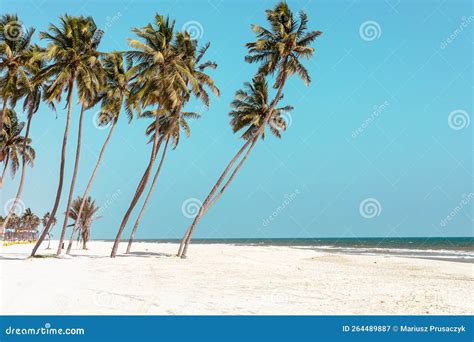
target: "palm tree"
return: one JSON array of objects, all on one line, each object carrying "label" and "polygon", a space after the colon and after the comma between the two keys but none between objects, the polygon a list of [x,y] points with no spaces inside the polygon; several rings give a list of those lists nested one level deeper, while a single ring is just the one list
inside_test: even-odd
[{"label": "palm tree", "polygon": [[[4,166],[0,181],[0,187],[3,181],[8,166],[10,167],[12,178],[15,176],[20,164],[20,158],[22,158],[25,164],[33,165],[35,157],[35,151],[31,145],[31,139],[21,135],[24,126],[24,122],[19,122],[15,112],[11,109],[7,110],[8,123],[4,127],[3,134],[0,135],[0,162],[3,162]],[[7,217],[2,225],[2,232],[4,229],[8,216]],[[11,208],[14,209],[14,204]]]},{"label": "palm tree", "polygon": [[[307,85],[311,82],[307,71],[300,61],[301,58],[310,58],[315,50],[309,45],[322,33],[318,31],[307,32],[307,15],[303,12],[299,12],[299,20],[295,19],[286,2],[280,2],[271,10],[266,10],[267,20],[272,28],[266,29],[255,24],[252,28],[257,36],[257,41],[246,44],[250,54],[246,58],[247,62],[252,63],[256,62],[261,63],[258,72],[258,78],[276,74],[276,81],[273,87],[278,90],[272,101],[267,105],[263,119],[259,120],[259,125],[250,125],[242,118],[231,124],[234,130],[239,126],[233,125],[239,121],[245,126],[249,126],[248,134],[244,134],[246,142],[229,163],[204,201],[192,223],[186,232],[181,242],[177,255],[185,259],[191,237],[198,223],[207,210],[213,205],[226,189],[252,150],[259,136],[263,134],[267,123],[275,118],[275,109],[277,104],[283,96],[283,89],[288,77],[296,73]],[[223,181],[239,158],[246,150],[246,152],[231,174],[226,182],[218,192],[218,190]],[[245,99],[244,92],[237,92],[236,101]],[[244,110],[238,105],[231,114]],[[259,82],[256,78],[253,86]],[[248,93],[253,93],[250,88]],[[234,105],[238,104],[234,101]]]},{"label": "palm tree", "polygon": [[[23,142],[22,150],[24,156],[27,149],[27,144],[29,141],[29,136],[33,115],[38,111],[41,100],[43,83],[39,82],[34,83],[33,80],[44,66],[44,60],[41,48],[35,44],[30,51],[30,58],[27,67],[28,77],[30,81],[30,87],[23,87],[17,95],[18,96],[24,95],[25,99],[23,105],[23,109],[27,114],[27,119],[26,130]],[[22,194],[26,171],[26,164],[29,163],[28,158],[22,158],[20,183],[16,194],[14,202],[2,225],[1,231],[4,231],[7,224]]]},{"label": "palm tree", "polygon": [[[51,217],[51,216],[50,212],[46,212],[41,220],[42,225],[44,230],[45,228],[51,218],[52,221],[51,226],[55,226],[57,222],[57,220],[55,217]],[[46,249],[50,249],[51,235],[50,233],[47,234],[48,238],[48,245]]]},{"label": "palm tree", "polygon": [[0,96],[3,102],[0,114],[0,132],[1,134],[7,113],[8,102],[14,109],[18,97],[17,95],[20,87],[30,87],[30,82],[27,75],[26,65],[30,62],[31,39],[35,30],[32,28],[24,30],[22,25],[17,15],[7,14],[0,17]]},{"label": "palm tree", "polygon": [[[135,80],[132,85],[132,96],[134,100],[134,108],[140,113],[141,109],[151,106],[155,108],[155,133],[159,132],[159,121],[161,114],[179,111],[183,104],[183,94],[193,93],[198,97],[200,90],[189,66],[188,62],[182,55],[181,51],[177,46],[176,36],[174,32],[174,22],[157,14],[154,25],[150,24],[140,29],[133,29],[133,31],[141,40],[129,39],[129,45],[135,50],[127,52],[127,57],[137,62],[133,68]],[[121,236],[131,214],[146,186],[157,155],[163,141],[159,134],[154,134],[152,148],[148,164],[129,207],[124,215],[112,248],[111,257],[115,257],[116,255]],[[189,91],[188,84],[193,85]]]},{"label": "palm tree", "polygon": [[[96,206],[95,201],[93,201],[89,195],[85,201],[82,197],[78,197],[73,201],[69,213],[68,211],[69,218],[75,221],[75,225],[77,223],[81,230],[81,235],[83,243],[83,249],[87,249],[87,243],[89,239],[90,233],[90,228],[94,220],[101,218],[96,214],[100,208]],[[82,206],[81,214],[79,214],[80,208]]]},{"label": "palm tree", "polygon": [[[100,41],[103,32],[97,29],[93,19],[89,17],[74,17],[67,14],[60,18],[61,26],[50,24],[48,32],[40,32],[40,39],[47,39],[49,43],[45,51],[45,55],[52,63],[43,69],[40,73],[38,80],[50,79],[54,80],[45,90],[45,98],[48,103],[60,102],[62,93],[67,91],[67,98],[66,103],[67,109],[66,124],[63,137],[58,187],[54,204],[51,213],[51,217],[55,217],[58,208],[63,186],[66,151],[72,105],[72,96],[75,83],[78,89],[78,98],[82,104],[79,119],[79,126],[75,162],[66,211],[57,254],[60,254],[67,224],[68,212],[72,199],[78,167],[82,132],[82,122],[84,112],[100,89],[101,77],[101,70],[96,49]],[[48,233],[52,222],[49,221],[38,240],[31,254],[33,256]]]},{"label": "palm tree", "polygon": [[[201,117],[198,113],[176,111],[173,113],[162,114],[159,119],[160,125],[160,139],[166,141],[159,164],[144,202],[135,223],[128,242],[126,253],[130,253],[133,239],[156,184],[166,153],[169,141],[172,140],[172,149],[175,150],[179,142],[180,134],[180,130],[184,131],[189,138],[190,134],[190,128],[187,122],[188,119],[197,119]],[[176,45],[178,50],[182,52],[183,58],[187,61],[189,69],[195,78],[199,91],[196,92],[197,96],[202,100],[207,107],[209,106],[209,96],[204,87],[208,87],[218,96],[219,92],[212,79],[202,71],[208,68],[216,69],[217,64],[210,61],[200,63],[210,45],[208,42],[203,48],[197,51],[197,40],[190,40],[189,33],[177,33]],[[147,129],[146,134],[151,135],[155,134],[155,124],[150,124]],[[188,92],[182,95],[184,103],[188,102],[190,97]],[[154,116],[159,114],[148,112],[143,116]]]},{"label": "palm tree", "polygon": [[[99,123],[105,125],[110,124],[110,129],[99,154],[95,167],[92,172],[91,176],[82,197],[82,202],[77,211],[77,216],[81,216],[89,192],[102,160],[107,145],[110,140],[122,108],[125,104],[126,111],[130,120],[132,117],[131,105],[128,100],[130,95],[129,84],[132,74],[130,68],[126,69],[122,54],[119,52],[113,52],[105,55],[103,59],[103,67],[106,78],[104,88],[96,100],[101,102],[101,110],[98,116]],[[72,231],[67,250],[68,255],[71,250],[74,236],[79,227],[79,220],[76,221]]]},{"label": "palm tree", "polygon": [[27,241],[33,240],[37,232],[37,228],[41,222],[41,221],[38,216],[33,213],[30,208],[27,208],[21,217],[21,224],[22,222],[21,228],[22,240],[29,240]]}]

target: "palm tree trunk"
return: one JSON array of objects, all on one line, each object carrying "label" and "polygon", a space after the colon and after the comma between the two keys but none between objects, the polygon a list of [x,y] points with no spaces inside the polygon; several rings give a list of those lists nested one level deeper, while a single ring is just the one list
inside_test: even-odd
[{"label": "palm tree trunk", "polygon": [[75,161],[71,183],[70,188],[66,210],[63,224],[60,237],[59,244],[56,255],[59,256],[62,250],[68,221],[70,212],[70,208],[73,198],[76,179],[78,170],[82,137],[82,127],[83,117],[85,109],[84,103],[81,108],[78,131],[77,143],[76,150]]},{"label": "palm tree trunk", "polygon": [[159,165],[157,170],[152,181],[152,183],[149,190],[139,214],[131,234],[129,240],[126,252],[128,255],[130,252],[134,236],[135,233],[138,227],[143,215],[154,188],[164,160],[165,158],[166,153],[169,141],[169,137],[166,141],[165,145]]},{"label": "palm tree trunk", "polygon": [[226,168],[221,175],[201,206],[191,226],[189,227],[182,240],[178,251],[177,256],[181,256],[185,242],[194,226],[199,221],[200,217],[204,214],[203,210],[207,205],[211,201],[212,197],[217,190],[234,164],[249,145],[252,142],[249,139],[241,148],[228,164]]},{"label": "palm tree trunk", "polygon": [[[212,206],[225,190],[232,180],[237,172],[240,168],[250,152],[253,148],[260,134],[264,131],[266,123],[269,121],[278,102],[280,101],[283,89],[286,82],[286,63],[283,63],[281,71],[284,76],[273,101],[272,101],[267,114],[261,126],[255,134],[254,137],[248,140],[237,154],[231,161],[213,188],[200,209],[193,222],[186,232],[180,244],[177,256],[182,258],[186,258],[186,254],[191,237],[198,223],[207,210]],[[227,182],[216,197],[213,198],[214,193],[220,185],[232,166],[245,149],[250,142],[253,141],[242,161],[239,163]]]},{"label": "palm tree trunk", "polygon": [[252,138],[252,141],[247,151],[241,161],[239,162],[229,178],[218,193],[214,197],[210,198],[206,204],[203,204],[198,214],[195,218],[186,235],[183,239],[182,244],[184,243],[183,247],[179,246],[183,253],[177,254],[182,258],[186,258],[187,250],[193,233],[198,223],[202,217],[208,210],[218,199],[223,193],[232,181],[236,174],[244,163],[247,158],[255,145],[257,141],[259,136],[255,136],[257,137]]},{"label": "palm tree trunk", "polygon": [[152,149],[149,162],[142,178],[136,191],[131,203],[124,216],[120,226],[116,237],[114,243],[111,253],[111,258],[116,256],[121,236],[131,214],[143,192],[150,175],[152,166],[153,166],[157,153],[161,144],[162,140],[159,136],[159,117],[157,114],[155,121],[155,132]]},{"label": "palm tree trunk", "polygon": [[32,251],[31,256],[35,256],[36,252],[48,233],[51,225],[55,218],[61,196],[62,189],[64,177],[64,173],[66,154],[67,141],[68,137],[72,104],[73,78],[71,78],[68,91],[68,96],[67,100],[68,108],[66,120],[66,126],[64,132],[62,148],[61,153],[61,157],[59,179],[57,191],[55,200],[51,214],[49,219],[42,233],[34,247]]},{"label": "palm tree trunk", "polygon": [[[14,202],[7,215],[2,225],[1,231],[4,232],[13,212],[14,212],[16,206],[21,196],[23,188],[26,170],[26,159],[24,154],[26,150],[27,139],[29,138],[29,135],[33,113],[30,111],[28,118],[23,144],[22,148],[23,148],[22,168],[20,182]],[[3,173],[1,182],[3,182]]]},{"label": "palm tree trunk", "polygon": [[0,134],[3,129],[3,125],[5,118],[7,110],[7,104],[8,98],[5,98],[3,102],[3,107],[0,116]]},{"label": "palm tree trunk", "polygon": [[3,181],[5,176],[9,161],[9,155],[7,155],[4,163],[4,166],[0,180],[0,189],[3,185]]},{"label": "palm tree trunk", "polygon": [[114,120],[104,143],[100,152],[94,169],[84,192],[79,210],[77,214],[77,218],[78,218],[75,222],[71,235],[68,246],[66,254],[70,254],[71,248],[72,248],[73,240],[75,233],[78,228],[83,209],[86,202],[87,196],[91,187],[97,172],[101,163],[104,152],[108,143],[109,142],[115,127],[116,121]]}]

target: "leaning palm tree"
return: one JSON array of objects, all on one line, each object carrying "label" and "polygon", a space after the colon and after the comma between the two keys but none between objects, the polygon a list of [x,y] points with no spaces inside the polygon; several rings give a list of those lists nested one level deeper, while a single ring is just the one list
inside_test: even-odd
[{"label": "leaning palm tree", "polygon": [[[29,136],[33,115],[38,111],[41,101],[42,91],[44,84],[40,82],[33,83],[33,80],[44,66],[44,60],[41,48],[35,44],[30,51],[30,58],[27,67],[28,77],[31,81],[29,86],[23,86],[17,94],[17,96],[24,96],[23,110],[27,113],[27,118],[26,129],[22,149],[24,155],[27,149],[27,143],[29,140]],[[21,196],[24,184],[26,169],[26,164],[29,163],[28,158],[22,158],[20,182],[18,188],[13,204],[4,221],[1,229],[3,232]]]},{"label": "leaning palm tree", "polygon": [[[89,239],[90,233],[90,228],[94,220],[101,218],[96,214],[100,208],[96,206],[95,201],[93,201],[89,195],[85,201],[82,197],[78,197],[72,202],[71,207],[68,213],[69,217],[70,218],[75,221],[74,225],[77,223],[81,230],[81,236],[83,244],[83,249],[87,249],[87,243]],[[80,208],[82,206],[81,214],[79,214]]]},{"label": "leaning palm tree", "polygon": [[[12,178],[14,177],[20,165],[20,157],[27,164],[32,166],[35,158],[35,151],[31,145],[31,139],[21,135],[24,126],[24,122],[19,122],[15,112],[9,109],[7,112],[8,124],[4,126],[3,132],[0,135],[0,160],[4,165],[2,174],[0,180],[0,187],[3,181],[6,171],[9,166]],[[7,217],[2,224],[2,232],[6,225]]]},{"label": "leaning palm tree", "polygon": [[[160,125],[160,139],[166,142],[159,163],[148,192],[132,230],[127,247],[126,253],[130,253],[134,237],[154,189],[164,161],[169,142],[172,141],[172,149],[175,150],[179,142],[180,135],[180,131],[183,130],[189,138],[190,134],[190,128],[187,119],[200,119],[200,114],[193,112],[183,112],[176,110],[174,112],[162,114],[159,119]],[[203,101],[207,108],[209,105],[209,96],[205,88],[211,89],[217,97],[219,93],[218,89],[214,84],[212,78],[203,71],[208,68],[216,69],[217,64],[210,61],[200,63],[210,45],[209,42],[198,51],[197,48],[197,41],[190,39],[189,33],[178,33],[175,46],[177,50],[181,51],[182,57],[187,62],[189,69],[193,74],[195,81],[195,85],[198,89],[196,96]],[[152,122],[147,129],[146,134],[152,137],[155,133],[155,126]],[[189,93],[183,93],[182,98],[184,103],[188,102],[190,98]],[[151,117],[160,114],[151,112],[148,112],[143,115]]]},{"label": "leaning palm tree", "polygon": [[[200,219],[222,194],[233,179],[235,175],[246,159],[253,148],[259,136],[263,135],[265,127],[270,121],[275,119],[275,110],[276,106],[283,96],[283,89],[288,77],[296,73],[307,85],[311,82],[307,71],[300,61],[301,58],[310,58],[315,50],[309,45],[322,33],[318,31],[307,32],[307,15],[303,12],[299,12],[299,20],[295,19],[286,2],[280,2],[271,10],[266,11],[267,19],[271,28],[267,29],[257,25],[252,27],[257,36],[257,41],[246,44],[250,54],[246,58],[247,62],[252,63],[257,62],[261,63],[258,72],[259,77],[276,74],[276,79],[274,87],[277,91],[275,96],[266,106],[265,114],[257,126],[252,127],[246,136],[246,142],[229,163],[204,201],[192,223],[186,232],[181,242],[177,255],[185,259],[191,237]],[[243,153],[244,155],[220,190],[219,187]],[[237,102],[240,96],[244,96],[244,92],[237,93]],[[237,128],[233,124],[233,129]],[[237,111],[241,110],[234,107]]]},{"label": "leaning palm tree", "polygon": [[[183,103],[183,94],[193,93],[197,95],[200,90],[186,60],[176,45],[176,35],[174,31],[174,22],[157,14],[154,23],[133,31],[140,39],[129,39],[129,44],[134,50],[128,52],[127,57],[137,62],[133,68],[136,73],[132,87],[132,95],[134,103],[134,107],[140,115],[141,109],[148,107],[155,107],[155,132],[149,162],[141,179],[130,204],[121,222],[111,253],[111,258],[116,256],[121,236],[131,214],[142,194],[149,179],[151,171],[163,141],[158,133],[160,114],[173,112],[182,107]],[[188,90],[189,84],[194,85]]]},{"label": "leaning palm tree", "polygon": [[0,97],[2,100],[2,109],[0,113],[0,132],[2,131],[7,113],[8,104],[10,103],[11,109],[15,107],[18,96],[17,97],[21,82],[24,87],[30,87],[30,82],[27,75],[26,65],[30,62],[31,39],[35,30],[32,28],[25,30],[17,15],[7,14],[0,17]]},{"label": "leaning palm tree", "polygon": [[[60,241],[57,254],[60,254],[67,224],[68,212],[72,199],[77,174],[80,151],[82,131],[82,122],[84,112],[93,101],[100,88],[101,80],[101,70],[96,49],[100,41],[103,32],[97,29],[93,19],[89,17],[74,17],[67,14],[60,18],[61,23],[59,27],[53,24],[49,25],[49,32],[40,32],[40,38],[50,41],[45,50],[45,56],[52,62],[39,73],[38,80],[50,79],[54,80],[45,90],[45,98],[48,103],[60,102],[62,93],[67,92],[66,105],[67,109],[66,124],[63,137],[59,175],[59,180],[55,199],[51,213],[51,217],[55,217],[58,208],[63,186],[66,151],[72,107],[72,97],[74,88],[76,84],[78,97],[82,105],[79,117],[78,135],[74,167],[66,210],[65,218],[61,232]],[[31,256],[35,255],[40,245],[49,232],[52,222],[48,222],[33,249]]]},{"label": "leaning palm tree", "polygon": [[[130,92],[129,87],[129,83],[132,76],[131,70],[125,66],[122,53],[118,52],[112,52],[104,56],[103,61],[103,67],[105,75],[105,84],[103,89],[97,98],[97,102],[101,101],[101,108],[97,118],[99,125],[110,125],[110,129],[99,154],[97,161],[82,197],[82,202],[77,211],[77,216],[81,216],[89,192],[102,160],[107,145],[111,138],[119,116],[124,105],[130,121],[132,117],[132,111],[129,99]],[[76,220],[72,231],[67,250],[68,255],[71,250],[75,234],[79,227],[79,220]]]}]

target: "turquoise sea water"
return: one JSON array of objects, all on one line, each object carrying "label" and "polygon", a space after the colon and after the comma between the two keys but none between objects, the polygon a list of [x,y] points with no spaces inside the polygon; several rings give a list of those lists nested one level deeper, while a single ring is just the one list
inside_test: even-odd
[{"label": "turquoise sea water", "polygon": [[[418,237],[416,238],[314,238],[310,239],[306,238],[251,239],[195,239],[192,243],[211,243],[245,245],[272,246],[288,246],[294,248],[309,249],[334,253],[397,256],[442,260],[449,261],[474,263],[474,237],[440,238],[426,238]],[[162,239],[152,240],[135,240],[139,241],[169,243],[175,243],[180,241],[178,240]]]}]

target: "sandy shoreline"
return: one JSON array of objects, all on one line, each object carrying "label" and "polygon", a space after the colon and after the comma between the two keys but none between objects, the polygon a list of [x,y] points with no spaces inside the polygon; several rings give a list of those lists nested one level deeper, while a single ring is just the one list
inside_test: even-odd
[{"label": "sandy shoreline", "polygon": [[[0,305],[1,314],[256,314],[474,314],[473,298],[474,291],[474,270],[472,264],[396,257],[335,254],[285,246],[241,246],[222,244],[195,244],[191,246],[188,259],[182,260],[174,257],[178,245],[171,243],[136,242],[131,255],[122,254],[114,259],[108,258],[112,242],[92,241],[87,251],[73,250],[74,257],[26,259],[33,245],[17,245],[0,248],[0,270],[2,298]],[[53,250],[45,251],[43,247],[40,254],[53,253],[56,243],[52,243]],[[122,243],[120,253],[127,247]]]}]

